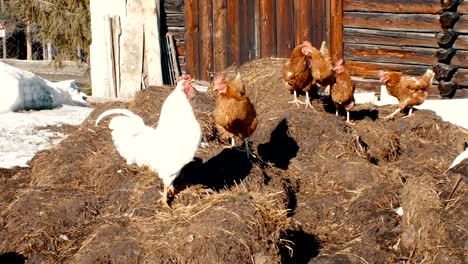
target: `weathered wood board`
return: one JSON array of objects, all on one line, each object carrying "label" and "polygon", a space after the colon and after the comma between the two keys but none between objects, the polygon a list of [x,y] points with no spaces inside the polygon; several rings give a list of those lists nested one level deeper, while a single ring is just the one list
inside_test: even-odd
[{"label": "weathered wood board", "polygon": [[[434,55],[437,49],[435,48],[419,48],[399,46],[376,45],[345,43],[344,51],[345,57],[349,60],[355,61],[359,60],[371,62],[390,63],[400,63],[418,65],[433,65],[437,63],[437,59]],[[451,65],[461,66],[465,65],[467,60],[468,51],[460,50],[455,53]]]},{"label": "weathered wood board", "polygon": [[440,0],[418,0],[416,4],[415,1],[401,0],[344,0],[344,11],[356,11],[360,12],[364,11],[369,12],[380,12],[384,11],[390,13],[413,13],[432,14],[441,13],[442,9],[440,4]]},{"label": "weathered wood board", "polygon": [[[439,15],[435,14],[396,14],[388,13],[366,12],[345,12],[344,15],[343,22],[345,27],[363,28],[370,29],[381,29],[397,31],[422,32],[430,32],[435,33],[441,31],[441,27],[439,21]],[[464,16],[460,16],[459,20],[456,24],[454,28],[457,32],[464,33],[468,33],[468,17]]]},{"label": "weathered wood board", "polygon": [[[438,46],[434,34],[430,33],[408,32],[400,32],[370,29],[352,28],[344,28],[345,42],[349,43],[364,44],[377,44],[416,47],[424,47],[433,48]],[[454,48],[461,50],[468,50],[468,36],[464,35],[460,35],[454,45]]]},{"label": "weathered wood board", "polygon": [[226,63],[226,55],[227,57],[225,44],[226,38],[226,14],[227,10],[226,5],[226,0],[213,0],[213,8],[214,16],[213,14],[214,23],[213,30],[214,34],[213,38],[214,46],[214,72],[220,72],[225,69]]},{"label": "weathered wood board", "polygon": [[133,98],[135,93],[141,90],[142,82],[143,60],[143,45],[144,41],[143,36],[143,28],[144,18],[141,14],[142,6],[141,0],[129,0],[127,15],[127,24],[122,28],[121,71],[121,88],[119,92],[120,97],[125,98]]},{"label": "weathered wood board", "polygon": [[158,10],[160,1],[150,0],[141,0],[144,14],[144,56],[146,56],[148,84],[150,86],[159,86],[163,85],[163,77],[161,61],[161,57],[160,36],[159,32],[160,22],[159,14]]},{"label": "weathered wood board", "polygon": [[213,66],[212,62],[213,58],[213,41],[211,35],[213,24],[211,19],[213,10],[211,0],[199,5],[200,19],[200,59],[200,75],[203,80],[209,80],[211,75],[213,71]]}]

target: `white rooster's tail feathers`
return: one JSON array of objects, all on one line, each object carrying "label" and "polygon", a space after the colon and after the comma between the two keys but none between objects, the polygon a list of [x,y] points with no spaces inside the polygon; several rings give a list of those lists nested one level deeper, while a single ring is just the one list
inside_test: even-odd
[{"label": "white rooster's tail feathers", "polygon": [[141,122],[144,126],[144,123],[141,117],[126,109],[122,109],[119,108],[115,109],[111,109],[104,112],[100,114],[98,118],[96,120],[95,125],[97,126],[101,120],[110,115],[117,114],[119,114],[127,116],[127,117],[135,119],[135,121]]}]

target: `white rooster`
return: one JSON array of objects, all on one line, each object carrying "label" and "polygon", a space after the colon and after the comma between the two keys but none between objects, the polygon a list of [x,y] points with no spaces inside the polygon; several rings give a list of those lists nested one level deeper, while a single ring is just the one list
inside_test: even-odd
[{"label": "white rooster", "polygon": [[0,98],[0,113],[12,111],[25,110],[35,110],[52,109],[64,105],[64,104],[78,106],[89,106],[86,100],[86,95],[80,91],[74,80],[63,81],[59,82],[52,82],[41,78],[31,72],[25,71],[7,64],[0,62],[0,75],[2,94]]},{"label": "white rooster", "polygon": [[159,121],[157,127],[153,128],[144,124],[143,120],[137,115],[125,109],[112,109],[104,112],[96,119],[96,126],[104,117],[114,114],[122,114],[110,120],[109,127],[112,131],[113,142],[121,156],[125,158],[128,164],[134,163],[140,166],[146,165],[162,179],[164,184],[164,190],[162,194],[162,200],[163,204],[169,207],[167,200],[167,196],[169,192],[172,194],[174,190],[172,183],[179,174],[182,168],[192,160],[201,142],[202,132],[189,101],[195,94],[191,79],[189,75],[184,75],[177,80],[177,84],[175,89],[166,99],[162,107]]}]

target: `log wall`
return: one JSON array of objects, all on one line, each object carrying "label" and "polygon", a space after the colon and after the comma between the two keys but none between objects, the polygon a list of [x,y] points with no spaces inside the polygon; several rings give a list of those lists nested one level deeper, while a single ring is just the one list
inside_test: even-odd
[{"label": "log wall", "polygon": [[[427,68],[433,68],[438,62],[437,52],[442,48],[440,43],[445,41],[446,35],[441,35],[443,19],[440,18],[444,11],[440,0],[420,0],[416,1],[398,0],[343,0],[343,54],[351,73],[358,81],[358,89],[379,92],[378,70],[396,70],[411,74],[422,74]],[[446,45],[452,45],[456,51],[450,65],[459,68],[453,77],[461,87],[468,88],[468,79],[466,78],[468,70],[468,17],[466,3],[461,3],[458,7],[458,20],[452,28],[459,34],[457,40]],[[431,90],[433,94],[437,93],[437,88]]]}]

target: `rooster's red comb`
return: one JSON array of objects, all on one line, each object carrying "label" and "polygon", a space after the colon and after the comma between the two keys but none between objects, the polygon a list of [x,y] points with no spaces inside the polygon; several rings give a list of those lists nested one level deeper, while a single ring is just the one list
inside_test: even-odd
[{"label": "rooster's red comb", "polygon": [[188,74],[182,74],[182,75],[178,77],[177,82],[181,81],[182,80],[189,80],[187,81],[191,80],[191,76]]}]

